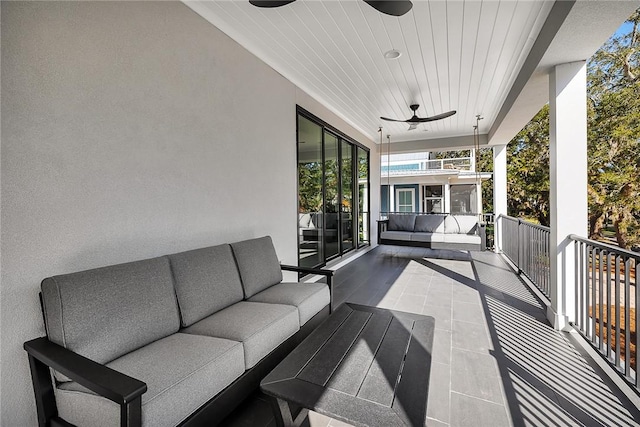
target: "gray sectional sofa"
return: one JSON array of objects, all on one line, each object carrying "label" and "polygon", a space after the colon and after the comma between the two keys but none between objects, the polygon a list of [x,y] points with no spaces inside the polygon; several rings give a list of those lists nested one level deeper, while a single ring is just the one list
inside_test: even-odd
[{"label": "gray sectional sofa", "polygon": [[[29,356],[40,425],[129,426],[215,425],[257,387],[264,376],[329,314],[331,307],[331,271],[280,266],[270,236],[231,244],[226,244],[129,263],[47,278],[42,282],[41,293],[47,336],[24,343]],[[309,283],[283,282],[282,269],[307,273],[325,274],[328,283]]]},{"label": "gray sectional sofa", "polygon": [[383,244],[413,246],[441,249],[484,250],[486,246],[485,228],[483,224],[478,222],[478,217],[473,215],[431,214],[398,213],[388,214],[388,219],[378,221],[378,243]]}]

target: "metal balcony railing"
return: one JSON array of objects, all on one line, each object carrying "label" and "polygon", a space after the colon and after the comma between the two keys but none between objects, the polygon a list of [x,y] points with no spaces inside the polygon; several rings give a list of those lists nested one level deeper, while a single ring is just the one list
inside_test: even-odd
[{"label": "metal balcony railing", "polygon": [[549,299],[550,267],[549,247],[550,237],[550,228],[531,223],[518,218],[503,215],[499,215],[497,219],[501,232],[501,245],[502,251],[517,268],[519,273],[523,274]]},{"label": "metal balcony railing", "polygon": [[637,391],[640,387],[637,370],[638,349],[640,345],[640,338],[637,333],[640,328],[640,320],[636,312],[640,299],[636,272],[636,268],[640,260],[640,254],[577,236],[572,235],[568,237],[575,242],[576,264],[575,276],[576,280],[576,311],[574,326]]},{"label": "metal balcony railing", "polygon": [[419,175],[431,173],[435,173],[445,171],[472,171],[472,160],[469,156],[462,158],[438,159],[427,160],[423,160],[418,163],[414,162],[410,164],[399,164],[383,165],[381,169],[382,176],[388,173],[390,176]]}]

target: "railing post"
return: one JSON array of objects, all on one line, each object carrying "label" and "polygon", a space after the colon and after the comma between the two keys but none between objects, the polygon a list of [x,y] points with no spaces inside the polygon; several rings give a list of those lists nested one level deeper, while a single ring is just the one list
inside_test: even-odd
[{"label": "railing post", "polygon": [[517,251],[516,256],[517,260],[516,264],[518,269],[518,274],[522,274],[521,262],[522,258],[520,253],[524,250],[521,244],[522,241],[521,236],[521,228],[522,220],[518,219],[517,223],[517,227],[516,240]]}]

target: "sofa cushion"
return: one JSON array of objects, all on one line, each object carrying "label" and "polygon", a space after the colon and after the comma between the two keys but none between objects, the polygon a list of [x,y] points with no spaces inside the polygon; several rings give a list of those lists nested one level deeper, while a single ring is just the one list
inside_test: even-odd
[{"label": "sofa cushion", "polygon": [[245,298],[249,298],[255,294],[273,285],[281,282],[283,278],[278,258],[270,236],[247,240],[231,244],[237,263],[243,285]]},{"label": "sofa cushion", "polygon": [[317,313],[330,303],[330,295],[328,285],[321,283],[296,283],[284,282],[273,286],[253,296],[249,301],[267,303],[285,304],[297,307],[299,316],[299,325],[302,326]]},{"label": "sofa cushion", "polygon": [[416,214],[389,214],[389,221],[387,229],[390,231],[413,231],[416,219]]},{"label": "sofa cushion", "polygon": [[445,241],[445,233],[434,233],[414,232],[411,237],[411,241],[418,242],[437,242],[441,243]]},{"label": "sofa cushion", "polygon": [[186,333],[219,337],[241,342],[243,343],[246,369],[249,369],[283,342],[299,330],[299,316],[296,307],[289,305],[274,304],[242,301],[220,311],[181,331]]},{"label": "sofa cushion", "polygon": [[445,233],[445,228],[444,223],[446,215],[430,214],[426,215],[418,215],[415,220],[414,231],[418,232],[441,233]]},{"label": "sofa cushion", "polygon": [[412,232],[402,231],[385,231],[380,234],[381,239],[396,240],[407,241],[411,241],[411,238],[413,233]]},{"label": "sofa cushion", "polygon": [[243,290],[238,270],[230,245],[226,244],[217,246],[205,248],[169,255],[175,282],[175,289],[180,309],[182,326],[186,327],[230,305],[243,299]]},{"label": "sofa cushion", "polygon": [[444,243],[471,244],[476,244],[481,245],[481,237],[477,235],[463,234],[444,234]]},{"label": "sofa cushion", "polygon": [[150,343],[178,332],[180,321],[168,257],[162,257],[147,260],[117,265],[47,278],[42,283],[42,294],[45,320],[50,340],[90,359],[103,364]]},{"label": "sofa cushion", "polygon": [[[111,368],[145,382],[148,388],[147,392],[142,395],[142,426],[175,426],[230,384],[245,371],[243,346],[239,342],[218,338],[176,333],[121,357],[108,364]],[[58,411],[65,420],[80,426],[85,425],[96,426],[109,425],[118,426],[120,415],[119,406],[112,402],[95,394],[74,382],[62,383],[56,393]]]},{"label": "sofa cushion", "polygon": [[453,217],[457,220],[459,228],[459,232],[462,234],[476,234],[478,225],[478,217],[474,215],[454,215]]},{"label": "sofa cushion", "polygon": [[478,220],[476,216],[470,215],[448,215],[445,219],[445,234],[475,234]]}]

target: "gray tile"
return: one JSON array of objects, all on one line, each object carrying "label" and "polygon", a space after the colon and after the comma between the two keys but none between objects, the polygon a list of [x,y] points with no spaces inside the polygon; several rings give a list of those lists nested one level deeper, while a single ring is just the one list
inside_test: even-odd
[{"label": "gray tile", "polygon": [[449,331],[453,330],[452,329],[451,309],[448,307],[435,306],[428,303],[422,308],[422,314],[427,315],[434,317],[435,321],[435,328]]},{"label": "gray tile", "polygon": [[463,285],[458,284],[458,285],[453,286],[453,300],[455,301],[469,303],[474,303],[479,305],[482,303],[479,291],[473,288]]},{"label": "gray tile", "polygon": [[415,280],[409,283],[408,283],[404,290],[403,295],[410,295],[427,296],[430,286],[428,280]]},{"label": "gray tile", "polygon": [[443,329],[436,328],[434,332],[433,350],[432,357],[432,362],[447,364],[451,364],[451,344],[452,340],[451,331]]},{"label": "gray tile", "polygon": [[450,423],[451,427],[504,427],[511,426],[510,420],[504,405],[488,402],[483,400],[453,392],[451,394],[451,419]]},{"label": "gray tile", "polygon": [[496,360],[490,355],[485,355],[458,349],[452,349],[451,362],[451,390],[457,392],[496,403],[504,404],[502,381]]},{"label": "gray tile", "polygon": [[328,417],[324,415],[311,411],[309,411],[308,418],[308,426],[311,427],[327,427],[331,421],[331,418]]},{"label": "gray tile", "polygon": [[484,311],[483,306],[475,303],[470,303],[454,300],[453,303],[453,311],[452,316],[453,320],[457,320],[474,323],[486,323],[485,315]]},{"label": "gray tile", "polygon": [[395,310],[403,311],[407,312],[420,314],[423,309],[426,297],[422,296],[412,295],[403,295],[398,300],[394,307]]},{"label": "gray tile", "polygon": [[453,297],[451,289],[444,289],[431,287],[427,294],[427,304],[442,306],[451,307],[453,301]]},{"label": "gray tile", "polygon": [[449,422],[450,414],[450,365],[437,363],[432,362],[427,409],[427,417],[436,419],[443,422]]},{"label": "gray tile", "polygon": [[427,419],[426,423],[427,427],[449,427],[449,423],[445,423],[435,419],[427,417]]},{"label": "gray tile", "polygon": [[491,350],[493,350],[493,346],[490,340],[484,323],[472,323],[453,320],[452,323],[452,347],[462,349],[483,353],[487,353]]}]

